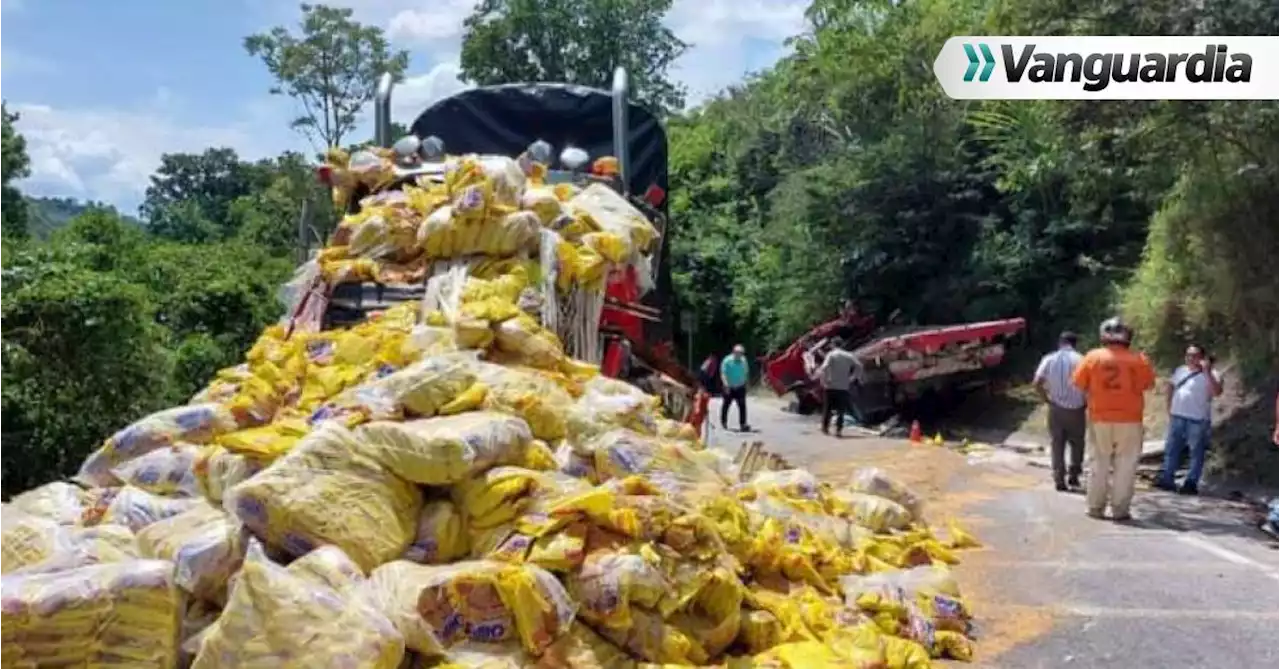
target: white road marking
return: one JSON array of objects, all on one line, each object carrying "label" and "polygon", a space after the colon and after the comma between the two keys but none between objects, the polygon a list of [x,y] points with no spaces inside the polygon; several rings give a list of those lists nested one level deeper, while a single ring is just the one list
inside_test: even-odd
[{"label": "white road marking", "polygon": [[1153,619],[1184,619],[1203,620],[1207,619],[1226,620],[1275,620],[1280,617],[1280,612],[1274,611],[1203,610],[1187,609],[1124,609],[1068,604],[1057,608],[1062,614],[1093,618],[1127,618],[1144,620]]},{"label": "white road marking", "polygon": [[1234,551],[1227,549],[1195,535],[1185,534],[1176,537],[1181,542],[1200,549],[1232,563],[1254,567],[1261,570],[1273,579],[1280,580],[1280,575],[1274,569],[1276,565],[1267,565],[1253,560]]}]

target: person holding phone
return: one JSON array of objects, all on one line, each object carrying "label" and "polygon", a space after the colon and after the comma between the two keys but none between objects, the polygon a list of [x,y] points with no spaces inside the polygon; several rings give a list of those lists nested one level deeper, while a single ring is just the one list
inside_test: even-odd
[{"label": "person holding phone", "polygon": [[1072,379],[1074,385],[1085,393],[1088,418],[1088,444],[1091,465],[1087,487],[1087,515],[1101,519],[1109,502],[1113,520],[1129,521],[1138,461],[1141,455],[1143,437],[1144,393],[1155,385],[1155,372],[1145,354],[1131,350],[1133,331],[1117,316],[1103,322],[1098,329],[1102,346],[1088,352],[1076,367]]},{"label": "person holding phone", "polygon": [[[1185,350],[1184,363],[1176,369],[1166,383],[1167,408],[1169,420],[1162,471],[1156,483],[1156,488],[1196,496],[1210,440],[1212,400],[1223,393],[1223,380],[1203,346],[1192,344]],[[1184,454],[1189,448],[1191,464],[1180,488],[1175,485],[1175,476]]]}]

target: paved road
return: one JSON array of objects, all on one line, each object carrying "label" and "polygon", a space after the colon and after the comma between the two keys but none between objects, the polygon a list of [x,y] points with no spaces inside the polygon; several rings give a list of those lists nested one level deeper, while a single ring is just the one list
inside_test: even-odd
[{"label": "paved road", "polygon": [[776,403],[759,400],[752,405],[754,435],[712,431],[711,444],[733,451],[743,440],[759,439],[792,463],[835,480],[862,463],[890,469],[928,498],[930,520],[956,516],[987,544],[984,549],[964,553],[957,575],[978,618],[979,654],[972,666],[1029,669],[1056,667],[1106,668],[1163,667],[1196,668],[1274,668],[1280,661],[1280,582],[1275,545],[1250,525],[1251,514],[1245,507],[1220,500],[1179,497],[1155,491],[1139,491],[1134,504],[1135,522],[1124,525],[1085,518],[1082,497],[1053,491],[1047,471],[1021,455],[998,450],[966,456],[944,448],[906,445],[903,440],[825,437],[818,432],[815,418],[784,414]]}]

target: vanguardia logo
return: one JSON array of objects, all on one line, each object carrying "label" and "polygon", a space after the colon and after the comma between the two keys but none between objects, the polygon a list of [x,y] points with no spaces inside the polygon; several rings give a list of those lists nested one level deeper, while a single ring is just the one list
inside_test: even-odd
[{"label": "vanguardia logo", "polygon": [[[1000,48],[1003,70],[1009,83],[1020,83],[1024,79],[1030,83],[1061,82],[1083,83],[1082,89],[1092,92],[1104,90],[1113,82],[1173,83],[1180,81],[1191,83],[1250,82],[1254,62],[1248,53],[1229,53],[1226,44],[1208,44],[1201,53],[1058,53],[1037,51],[1035,44],[1026,44],[1017,52],[1012,45],[1002,44]],[[986,81],[994,63],[988,62],[979,81]],[[980,44],[984,57],[991,56],[985,44]],[[976,62],[970,62],[970,71],[976,69]],[[965,81],[973,79],[967,70]],[[972,54],[966,43],[966,54]]]},{"label": "vanguardia logo", "polygon": [[1280,98],[1280,36],[955,36],[948,39],[933,62],[933,71],[945,93],[953,99],[1058,100],[1272,100]]}]

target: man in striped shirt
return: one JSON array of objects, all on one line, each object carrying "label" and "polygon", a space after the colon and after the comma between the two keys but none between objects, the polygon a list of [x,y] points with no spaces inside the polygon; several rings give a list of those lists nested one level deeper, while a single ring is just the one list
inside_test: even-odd
[{"label": "man in striped shirt", "polygon": [[[1048,424],[1051,442],[1051,455],[1055,486],[1058,491],[1066,491],[1070,488],[1079,488],[1085,448],[1086,420],[1086,399],[1084,393],[1072,383],[1072,375],[1082,359],[1082,355],[1076,351],[1077,337],[1073,332],[1065,331],[1059,336],[1059,349],[1042,357],[1034,377],[1034,385],[1039,396],[1049,405]],[[1065,466],[1066,445],[1070,445],[1070,467]]]}]

